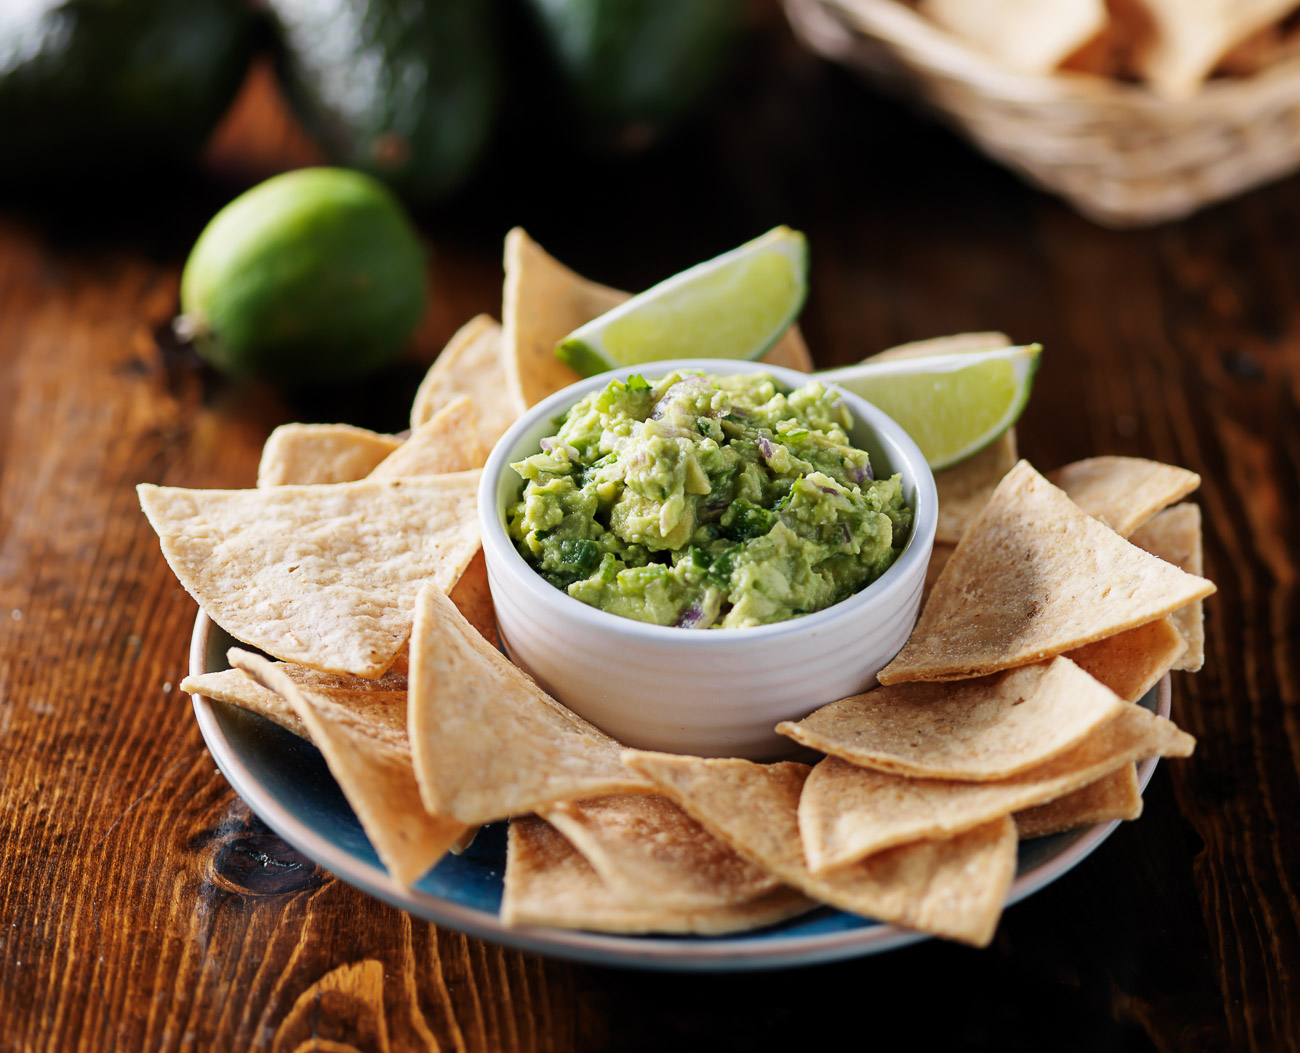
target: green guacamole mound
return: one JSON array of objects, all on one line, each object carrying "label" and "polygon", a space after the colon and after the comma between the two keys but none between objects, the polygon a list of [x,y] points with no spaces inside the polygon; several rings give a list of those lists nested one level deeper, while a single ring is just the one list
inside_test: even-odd
[{"label": "green guacamole mound", "polygon": [[557,435],[542,441],[542,451],[511,465],[527,484],[509,515],[508,531],[522,555],[543,577],[578,600],[615,614],[657,624],[690,628],[739,627],[771,623],[823,609],[861,590],[892,565],[909,535],[913,512],[904,504],[900,476],[873,480],[867,453],[849,444],[850,415],[839,398],[814,381],[786,396],[766,373],[719,376],[674,372],[652,384],[637,375],[583,398],[563,417]]}]

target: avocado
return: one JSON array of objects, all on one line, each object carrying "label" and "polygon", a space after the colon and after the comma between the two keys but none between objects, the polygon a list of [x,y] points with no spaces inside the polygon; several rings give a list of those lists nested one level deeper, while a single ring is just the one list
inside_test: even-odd
[{"label": "avocado", "polygon": [[279,43],[276,69],[292,110],[332,161],[376,175],[412,202],[427,202],[449,194],[469,176],[488,142],[499,99],[499,71],[492,29],[492,4],[480,0],[268,0]]},{"label": "avocado", "polygon": [[182,274],[179,331],[190,337],[199,354],[219,369],[240,376],[260,376],[289,385],[312,386],[362,374],[391,360],[411,336],[425,309],[424,251],[400,202],[379,182],[363,173],[337,168],[308,168],[277,175],[246,192],[218,212],[198,238]]},{"label": "avocado", "polygon": [[0,8],[0,175],[19,179],[61,174],[81,179],[88,170],[137,169],[163,161],[192,161],[243,82],[252,47],[250,19],[240,0],[2,0]]},{"label": "avocado", "polygon": [[588,140],[596,146],[637,147],[647,144],[673,123],[696,101],[718,72],[736,34],[742,10],[741,0],[527,0],[571,105],[582,122]]}]

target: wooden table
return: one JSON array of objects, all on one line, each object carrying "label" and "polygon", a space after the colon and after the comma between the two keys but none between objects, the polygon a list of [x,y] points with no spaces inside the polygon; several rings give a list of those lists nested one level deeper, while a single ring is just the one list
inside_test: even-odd
[{"label": "wooden table", "polygon": [[[710,106],[664,151],[629,161],[585,161],[556,146],[547,129],[515,126],[472,191],[420,218],[433,252],[431,312],[403,364],[360,388],[309,398],[221,380],[154,338],[175,311],[179,266],[206,216],[253,178],[311,158],[258,75],[216,141],[202,175],[4,201],[0,219],[0,1050],[616,1050],[814,1048],[902,1039],[917,1049],[1296,1049],[1300,1030],[1300,697],[1297,573],[1300,527],[1300,179],[1291,179],[1179,224],[1124,234],[1095,227],[768,30],[751,43]],[[1048,348],[1021,434],[1022,450],[1044,469],[1091,453],[1137,454],[1186,465],[1202,473],[1208,571],[1220,588],[1209,606],[1207,667],[1195,677],[1176,673],[1174,717],[1200,740],[1194,759],[1159,766],[1141,821],[1126,825],[1077,870],[1007,913],[993,947],[980,952],[932,941],[876,958],[762,975],[671,976],[582,967],[510,951],[411,919],[316,869],[270,833],[232,792],[205,751],[180,684],[195,608],[165,565],[131,488],[141,481],[200,487],[248,487],[269,428],[289,419],[338,419],[398,429],[415,383],[446,337],[475,311],[499,312],[501,236],[516,222],[584,274],[635,289],[781,222],[807,230],[814,254],[804,328],[820,365],[844,364],[896,342],[960,330],[999,328]]]}]

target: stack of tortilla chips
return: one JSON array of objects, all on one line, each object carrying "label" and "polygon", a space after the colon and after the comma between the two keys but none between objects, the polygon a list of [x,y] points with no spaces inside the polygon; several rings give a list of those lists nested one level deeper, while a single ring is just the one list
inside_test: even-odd
[{"label": "stack of tortilla chips", "polygon": [[1297,0],[980,0],[912,0],[920,11],[948,32],[1012,70],[1042,74],[1064,69],[1144,82],[1158,95],[1177,102],[1192,98],[1212,75],[1249,76],[1294,57],[1300,50],[1300,28],[1296,21]]},{"label": "stack of tortilla chips", "polygon": [[[315,743],[395,882],[413,884],[448,851],[460,851],[483,823],[510,819],[503,914],[505,921],[610,931],[719,934],[771,924],[824,904],[980,946],[990,940],[1015,869],[1017,839],[1113,817],[1132,818],[1140,808],[1132,762],[1145,756],[1189,754],[1192,739],[1134,702],[1170,667],[1196,668],[1202,651],[1199,521],[1193,505],[1158,511],[1194,487],[1195,475],[1146,462],[1104,458],[1063,468],[1053,485],[1015,458],[1013,436],[940,478],[950,549],[915,634],[872,692],[830,705],[779,731],[829,755],[816,766],[630,752],[550,697],[500,653],[479,542],[474,491],[487,450],[524,408],[576,379],[549,352],[558,339],[625,296],[574,275],[517,230],[507,240],[504,327],[483,316],[465,325],[441,354],[416,397],[409,439],[333,425],[287,425],[269,438],[253,491],[194,491],[142,485],[141,501],[177,576],[217,625],[262,653],[233,647],[228,670],[186,678],[183,689],[253,710]],[[998,334],[969,334],[951,345],[895,349],[894,356],[1006,343]],[[768,359],[809,368],[806,347],[793,329]]]}]

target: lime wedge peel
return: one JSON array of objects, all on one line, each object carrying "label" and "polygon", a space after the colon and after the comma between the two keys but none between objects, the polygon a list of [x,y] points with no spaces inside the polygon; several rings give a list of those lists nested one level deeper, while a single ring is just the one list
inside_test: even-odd
[{"label": "lime wedge peel", "polygon": [[979,352],[969,352],[864,363],[814,374],[819,379],[860,395],[895,419],[917,443],[932,469],[939,470],[975,454],[1017,421],[1028,400],[1042,348],[1034,344]]},{"label": "lime wedge peel", "polygon": [[588,376],[611,369],[679,358],[757,359],[783,335],[799,314],[807,293],[808,251],[805,237],[784,225],[729,252],[673,276],[575,330],[556,346],[556,355],[578,373]]}]

